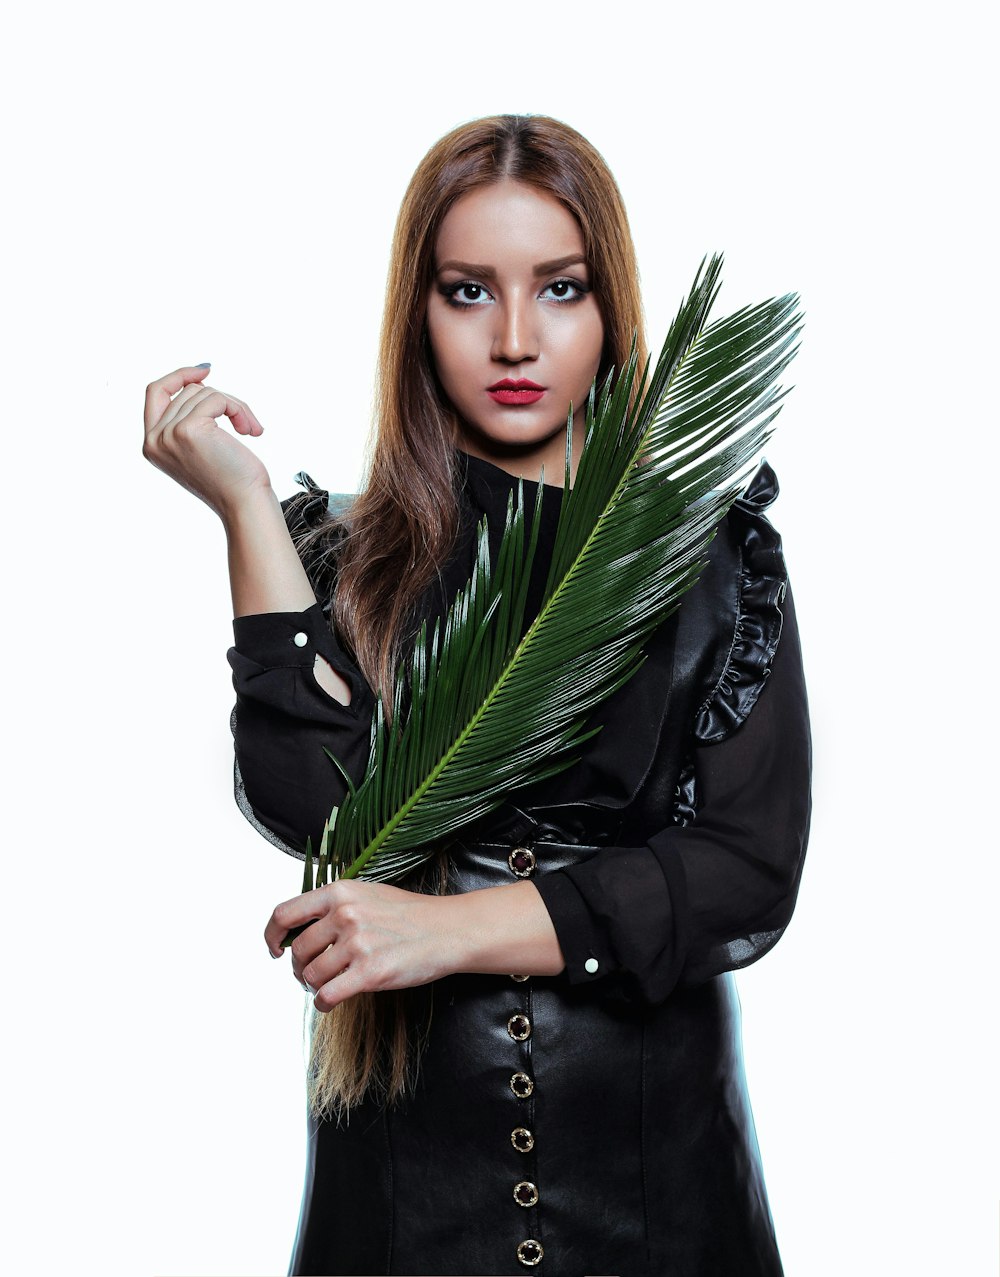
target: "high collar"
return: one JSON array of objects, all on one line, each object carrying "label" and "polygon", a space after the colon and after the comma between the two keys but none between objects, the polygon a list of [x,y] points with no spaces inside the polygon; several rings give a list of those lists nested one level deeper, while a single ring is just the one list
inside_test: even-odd
[{"label": "high collar", "polygon": [[[523,484],[523,489],[526,509],[532,509],[540,485],[537,480],[520,479],[493,463],[456,449],[457,467],[461,487],[472,505],[479,513],[489,515],[495,513],[505,515],[507,503],[511,493],[516,493],[519,483]],[[544,484],[544,503],[548,509],[557,508],[561,501],[564,488],[560,485]]]}]

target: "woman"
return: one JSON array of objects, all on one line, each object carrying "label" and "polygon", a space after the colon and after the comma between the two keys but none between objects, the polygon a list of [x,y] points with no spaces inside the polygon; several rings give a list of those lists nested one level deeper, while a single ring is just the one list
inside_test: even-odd
[{"label": "woman", "polygon": [[[645,664],[594,716],[603,727],[572,770],[512,794],[508,803],[448,848],[439,869],[404,885],[342,881],[277,906],[264,935],[276,958],[289,931],[308,924],[291,945],[293,973],[313,995],[317,1015],[309,1166],[292,1273],[504,1274],[536,1267],[554,1274],[774,1275],[781,1272],[742,1072],[738,1004],[731,975],[777,941],[794,907],[809,821],[809,736],[797,634],[778,537],[762,513],[777,490],[764,466],[718,530],[703,577],[648,644]],[[365,770],[374,687],[387,691],[421,620],[441,614],[471,570],[476,522],[486,514],[494,551],[510,494],[523,478],[527,510],[545,480],[528,614],[537,609],[560,504],[567,407],[582,404],[594,378],[623,363],[641,316],[634,252],[618,189],[599,154],[576,132],[549,118],[507,116],[473,122],[442,138],[418,168],[402,205],[393,248],[381,351],[378,435],[365,492],[347,506],[305,479],[306,494],[279,506],[261,462],[214,421],[226,414],[239,435],[259,435],[259,422],[244,402],[202,384],[207,369],[182,368],[148,387],[146,456],[217,510],[228,532],[235,636],[237,799],[264,836],[298,855],[345,789],[327,749],[357,781]]]}]

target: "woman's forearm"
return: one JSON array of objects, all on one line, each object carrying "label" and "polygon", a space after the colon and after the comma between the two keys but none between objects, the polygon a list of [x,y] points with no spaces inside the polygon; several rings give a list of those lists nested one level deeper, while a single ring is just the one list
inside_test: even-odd
[{"label": "woman's forearm", "polygon": [[290,537],[279,502],[272,489],[262,487],[253,490],[233,508],[227,511],[223,520],[228,540],[229,570],[234,617],[271,612],[288,612],[305,610],[316,601],[312,588]]}]

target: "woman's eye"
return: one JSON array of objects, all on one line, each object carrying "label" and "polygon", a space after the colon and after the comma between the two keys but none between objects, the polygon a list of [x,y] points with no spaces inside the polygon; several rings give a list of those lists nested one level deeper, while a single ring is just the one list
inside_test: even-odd
[{"label": "woman's eye", "polygon": [[473,282],[468,281],[450,285],[444,290],[447,298],[452,304],[459,306],[469,306],[480,305],[492,300],[485,287]]},{"label": "woman's eye", "polygon": [[541,297],[549,296],[553,300],[568,302],[580,300],[589,290],[577,282],[566,279],[552,281],[542,292]]}]

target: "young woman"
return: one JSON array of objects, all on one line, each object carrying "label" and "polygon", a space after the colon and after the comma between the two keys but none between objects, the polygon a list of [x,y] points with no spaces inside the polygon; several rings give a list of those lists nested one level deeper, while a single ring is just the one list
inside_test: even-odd
[{"label": "young woman", "polygon": [[[764,465],[722,524],[699,582],[648,644],[645,664],[594,716],[602,728],[572,770],[516,793],[414,880],[398,885],[343,880],[276,907],[264,935],[274,958],[289,930],[309,923],[291,945],[291,967],[316,1004],[309,1162],[293,1274],[496,1274],[523,1271],[749,1277],[781,1273],[742,1069],[738,1004],[731,972],[763,955],[781,936],[794,906],[808,831],[810,743],[798,640],[779,538],[762,512],[777,492],[773,473]],[[527,510],[544,480],[539,547],[527,611],[537,610],[560,505],[567,407],[584,403],[593,379],[623,364],[641,316],[634,251],[618,188],[599,154],[573,129],[545,117],[501,116],[464,125],[438,142],[418,168],[403,201],[392,251],[381,349],[378,433],[365,490],[356,499],[333,498],[305,477],[305,494],[279,505],[261,461],[214,420],[226,415],[240,436],[262,431],[246,403],[204,384],[207,368],[180,368],[147,388],[145,455],[217,511],[228,533],[235,636],[237,798],[246,816],[273,842],[299,856],[345,790],[326,748],[359,780],[365,768],[375,687],[387,693],[422,620],[440,615],[472,570],[476,524],[486,514],[495,551],[509,496],[523,478]]]}]

